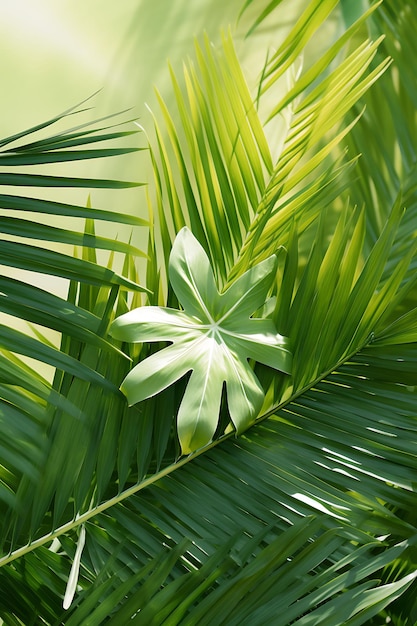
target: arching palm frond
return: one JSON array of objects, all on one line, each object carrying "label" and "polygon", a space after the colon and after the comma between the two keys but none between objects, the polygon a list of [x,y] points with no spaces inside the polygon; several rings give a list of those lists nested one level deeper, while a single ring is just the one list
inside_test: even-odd
[{"label": "arching palm frond", "polygon": [[[374,147],[376,108],[371,94],[394,79],[396,88],[387,101],[392,110],[397,106],[405,75],[389,67],[378,36],[390,10],[376,4],[365,18],[380,27],[374,43],[366,40],[352,51],[348,46],[362,34],[365,22],[362,17],[316,62],[291,80],[287,91],[271,108],[268,125],[263,125],[228,35],[218,51],[205,39],[180,78],[171,73],[178,110],[169,111],[160,95],[161,114],[154,113],[155,142],[150,149],[155,185],[148,193],[151,218],[146,276],[147,295],[129,298],[118,287],[139,282],[129,249],[121,277],[84,284],[74,277],[69,287],[68,310],[87,319],[81,332],[62,326],[62,354],[79,363],[79,373],[60,367],[50,388],[32,372],[25,387],[24,365],[10,357],[23,383],[16,389],[2,384],[23,414],[38,397],[44,402],[33,420],[33,439],[46,442],[32,454],[28,437],[17,468],[9,445],[10,465],[4,467],[5,503],[10,509],[3,522],[6,553],[0,563],[0,614],[6,623],[87,624],[193,624],[360,625],[387,618],[398,624],[413,620],[417,530],[415,519],[417,325],[414,268],[416,252],[412,188],[397,180],[414,181],[413,158],[402,167],[392,160],[397,151],[412,154],[405,133],[417,133],[415,116],[411,112],[381,140],[381,155]],[[114,344],[106,332],[113,317],[142,304],[178,307],[167,278],[168,259],[175,235],[186,224],[208,254],[220,290],[224,290],[251,265],[276,252],[278,269],[269,298],[257,315],[268,318],[291,343],[293,366],[291,377],[261,365],[252,365],[266,395],[255,424],[238,437],[228,429],[226,402],[222,402],[219,427],[212,443],[181,457],[174,422],[187,380],[183,378],[158,395],[128,409],[122,396],[113,390],[133,365],[150,355],[150,347]],[[336,4],[312,1],[298,23],[298,36],[287,39],[262,73],[261,103]],[[385,32],[401,28],[404,50],[411,44],[403,9]],[[279,147],[271,145],[269,130],[285,110],[286,118]],[[80,373],[88,370],[106,382],[100,387]],[[396,599],[405,597],[408,614],[396,608]],[[94,254],[85,252],[80,262],[95,264]],[[384,165],[371,182],[375,160]],[[265,15],[280,2],[265,3]],[[26,417],[14,422],[23,431]],[[95,237],[90,221],[85,233]]]},{"label": "arching palm frond", "polygon": [[[119,129],[120,122],[110,125],[106,118],[93,124],[83,124],[41,139],[31,137],[68,118],[82,113],[82,109],[78,106],[50,120],[1,141],[0,162],[1,169],[0,180],[5,192],[0,195],[0,207],[7,214],[2,216],[0,229],[4,235],[0,244],[2,263],[6,268],[0,280],[1,289],[0,310],[4,314],[0,326],[2,422],[1,447],[1,499],[10,509],[2,515],[2,541],[10,542],[9,527],[16,533],[30,514],[29,499],[33,499],[49,447],[44,437],[51,426],[52,412],[62,413],[77,421],[84,420],[87,407],[62,384],[64,380],[101,394],[119,395],[117,381],[112,381],[105,371],[101,372],[97,361],[98,355],[128,363],[128,358],[106,339],[106,309],[95,310],[84,301],[83,292],[90,290],[96,298],[99,294],[116,300],[120,289],[145,290],[137,282],[98,264],[93,253],[83,253],[82,258],[64,252],[66,246],[79,246],[89,251],[99,248],[124,255],[145,256],[143,252],[129,244],[96,236],[93,231],[76,230],[43,224],[46,215],[56,215],[73,225],[78,221],[73,218],[93,219],[142,227],[148,223],[141,218],[93,208],[89,202],[84,206],[62,203],[47,197],[34,197],[23,195],[29,186],[46,191],[60,187],[120,189],[137,185],[129,182],[39,174],[26,166],[63,163],[129,153],[137,149],[107,147],[109,142],[127,137],[137,131]],[[49,292],[46,276],[69,280],[72,284],[68,300]],[[34,369],[33,359],[53,367],[57,371],[53,384]],[[60,348],[44,337],[43,329],[57,331],[62,337]],[[17,319],[36,325],[31,333],[29,327],[19,330],[14,327]],[[29,278],[26,283],[15,270],[25,270]],[[45,287],[36,286],[42,274]],[[30,363],[23,362],[19,356],[30,357]],[[100,142],[106,147],[90,148]],[[61,250],[53,249],[55,243],[61,245]],[[90,359],[84,357],[90,351]]]}]

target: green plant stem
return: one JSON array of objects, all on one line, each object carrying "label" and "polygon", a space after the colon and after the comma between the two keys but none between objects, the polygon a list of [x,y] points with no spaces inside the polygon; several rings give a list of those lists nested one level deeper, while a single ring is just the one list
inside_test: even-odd
[{"label": "green plant stem", "polygon": [[[232,431],[206,445],[153,475],[125,490],[116,496],[76,517],[71,521],[64,524],[52,532],[14,551],[0,559],[0,567],[4,566],[40,547],[50,542],[54,539],[85,523],[90,519],[132,496],[178,469],[233,436],[236,432]],[[279,410],[316,385],[328,376],[331,372],[335,371],[361,350],[368,345],[373,335],[372,333],[363,344],[343,358],[333,367],[324,372],[308,385],[300,389],[285,402],[272,407],[255,421],[255,425],[263,422]]]},{"label": "green plant stem", "polygon": [[167,467],[153,475],[125,490],[116,496],[76,517],[71,521],[66,523],[59,527],[54,531],[12,552],[6,556],[0,559],[0,567],[6,565],[43,545],[83,524],[93,517],[105,511],[115,505],[121,502],[169,474],[205,452],[234,433],[229,433],[221,438],[208,444],[200,449],[181,459],[174,464]]}]

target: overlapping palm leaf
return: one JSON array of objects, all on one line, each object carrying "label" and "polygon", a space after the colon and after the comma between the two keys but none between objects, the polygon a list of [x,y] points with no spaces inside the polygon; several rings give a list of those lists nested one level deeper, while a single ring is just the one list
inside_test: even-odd
[{"label": "overlapping palm leaf", "polygon": [[[249,431],[237,441],[226,441],[181,467],[181,463],[168,467],[157,477],[115,499],[108,519],[95,518],[97,524],[117,526],[113,518],[124,527],[141,528],[137,542],[131,537],[135,558],[145,565],[148,559],[157,557],[164,542],[180,543],[184,535],[192,540],[185,561],[185,567],[192,570],[216,552],[216,547],[232,540],[239,527],[238,547],[249,536],[255,539],[246,546],[255,560],[260,547],[258,532],[267,546],[274,546],[275,537],[287,542],[285,529],[304,516],[315,514],[319,517],[317,532],[310,525],[305,546],[315,559],[327,558],[328,539],[320,541],[324,529],[347,524],[351,531],[361,529],[360,546],[384,537],[377,551],[393,566],[397,559],[402,561],[404,581],[388,581],[379,589],[367,576],[375,565],[374,556],[359,566],[348,540],[334,529],[341,552],[322,564],[327,575],[347,562],[363,571],[363,579],[351,573],[345,576],[355,580],[346,597],[336,601],[342,588],[346,594],[346,579],[342,577],[336,586],[328,584],[323,592],[317,568],[309,584],[301,575],[294,580],[307,586],[297,591],[280,623],[287,624],[288,615],[300,618],[300,624],[321,619],[330,611],[329,624],[363,623],[388,603],[414,580],[412,551],[409,547],[415,540],[413,477],[416,461],[415,376],[416,358],[415,331],[409,328],[408,343],[393,347],[374,337],[368,348],[357,349],[331,372],[320,375],[314,383],[310,372],[310,383],[285,401],[269,420]],[[222,593],[226,604],[241,598],[239,584],[231,598],[227,585],[222,585],[221,571],[215,568],[216,582],[214,592],[198,585],[199,595],[193,596],[200,608],[191,607],[189,597],[179,595],[180,571],[176,573],[171,610],[178,609],[178,616],[197,624],[203,607],[214,617]],[[161,595],[137,620],[156,619],[163,623]],[[232,613],[232,619],[254,620],[261,606],[255,603]],[[379,308],[377,302],[370,303],[360,327],[370,343],[365,319]],[[129,610],[145,609],[143,596],[135,590]],[[319,309],[310,309],[310,323],[304,318],[310,332],[320,318]],[[269,585],[259,591],[259,604],[267,603]],[[275,571],[272,558],[264,571],[271,577]],[[399,536],[405,541],[391,553]],[[314,609],[311,617],[303,616],[303,606],[307,612]],[[376,580],[383,581],[385,574],[381,569]],[[315,593],[309,593],[310,585],[317,585]],[[169,584],[163,597],[170,597]],[[275,615],[271,599],[270,614]],[[134,497],[135,489],[144,492]],[[123,497],[127,503],[116,504]],[[402,364],[393,370],[393,363]]]},{"label": "overlapping palm leaf", "polygon": [[[83,223],[80,230],[43,225],[44,215],[52,214],[68,218],[94,218],[132,226],[147,225],[144,219],[92,208],[90,202],[81,207],[23,194],[27,186],[47,188],[66,187],[115,188],[129,187],[136,184],[122,181],[43,175],[31,170],[21,171],[22,166],[53,164],[130,153],[136,148],[108,148],[108,141],[122,139],[136,131],[118,129],[120,122],[109,126],[108,120],[98,120],[98,124],[85,124],[36,140],[39,133],[67,118],[83,113],[79,106],[53,119],[3,140],[0,155],[1,170],[0,183],[7,186],[0,196],[0,206],[8,215],[2,215],[0,230],[3,234],[1,249],[2,263],[6,268],[1,279],[0,311],[4,314],[0,327],[1,351],[2,440],[0,496],[10,509],[2,515],[2,541],[9,541],[8,529],[14,529],[17,515],[19,527],[27,515],[31,516],[30,508],[19,509],[19,503],[34,496],[49,448],[45,435],[50,428],[54,412],[67,415],[73,420],[83,420],[85,406],[60,386],[63,371],[74,384],[94,389],[99,394],[119,395],[116,383],[92,361],[82,357],[80,346],[93,353],[108,355],[127,363],[129,359],[105,338],[104,310],[97,315],[87,305],[50,294],[46,288],[27,282],[16,276],[16,269],[77,281],[81,278],[87,290],[89,285],[99,285],[116,299],[119,289],[145,290],[137,282],[100,265],[91,252],[83,258],[48,248],[48,242],[105,249],[134,256],[145,256],[142,252],[130,244],[95,236],[94,232],[85,232]],[[53,385],[28,364],[17,355],[48,364],[58,371]],[[61,349],[44,337],[42,329],[52,329],[62,335]],[[36,327],[19,330],[14,327],[18,318]],[[67,341],[78,345],[78,351],[64,348]],[[95,145],[101,142],[107,147],[90,149],[89,144]],[[30,219],[22,219],[22,212],[29,213]],[[19,192],[12,193],[16,186]]]},{"label": "overlapping palm leaf", "polygon": [[[155,173],[161,234],[164,246],[166,264],[173,234],[187,223],[210,255],[220,281],[226,282],[245,270],[252,263],[274,253],[280,245],[286,245],[292,222],[300,218],[299,229],[303,231],[340,192],[342,186],[335,183],[340,165],[337,160],[327,167],[322,166],[330,152],[334,153],[350,128],[337,129],[344,115],[386,68],[387,62],[383,61],[370,73],[363,75],[375,55],[377,45],[368,42],[349,56],[328,76],[323,73],[327,65],[318,61],[308,73],[308,80],[302,80],[304,90],[316,80],[317,85],[299,101],[299,91],[294,87],[273,112],[273,117],[284,111],[289,121],[283,136],[283,147],[275,163],[234,51],[231,39],[225,37],[223,51],[216,53],[206,40],[203,50],[197,45],[197,68],[185,69],[186,94],[180,91],[177,80],[173,78],[181,124],[178,128],[161,100],[170,143],[164,142],[161,130],[156,126],[159,150],[160,167]],[[327,55],[331,59],[341,47],[336,43]],[[164,197],[170,208],[171,218],[166,217]],[[312,184],[312,172],[317,179]],[[212,211],[204,210],[208,203]],[[350,36],[356,32],[352,26]]]},{"label": "overlapping palm leaf", "polygon": [[[416,153],[415,144],[410,138],[414,135],[417,99],[414,83],[410,76],[409,58],[416,54],[416,43],[411,34],[417,24],[415,13],[407,2],[399,3],[385,2],[375,14],[373,25],[375,32],[389,33],[382,45],[382,51],[392,56],[394,64],[369,93],[364,97],[367,107],[363,117],[350,136],[349,141],[352,150],[363,152],[367,146],[366,137],[372,134],[376,141],[366,150],[368,158],[359,160],[360,175],[352,183],[352,197],[356,203],[361,198],[371,210],[367,209],[367,244],[371,246],[380,232],[394,199],[401,193],[403,203],[407,210],[397,238],[387,272],[391,273],[406,252],[408,236],[411,232],[415,232],[417,222],[416,205]],[[384,133],[378,132],[381,116],[384,118]],[[416,262],[414,258],[409,269],[410,276],[415,272]],[[378,101],[380,108],[377,115],[375,106]],[[397,17],[393,21],[394,13]]]},{"label": "overlapping palm leaf", "polygon": [[[86,522],[87,538],[83,575],[78,582],[88,588],[94,569],[107,579],[95,581],[97,592],[81,594],[79,607],[73,607],[73,624],[79,624],[90,613],[98,619],[113,613],[116,598],[130,592],[130,602],[120,610],[120,619],[129,619],[140,609],[144,612],[137,623],[152,619],[168,623],[173,611],[196,624],[206,610],[212,620],[222,605],[226,619],[259,619],[256,614],[276,615],[278,603],[288,602],[280,624],[287,624],[288,616],[299,617],[316,606],[312,616],[299,623],[322,619],[330,611],[329,624],[363,623],[413,581],[413,545],[416,538],[413,514],[412,468],[416,465],[414,396],[403,384],[413,380],[417,355],[414,345],[394,354],[390,348],[368,348],[307,393],[278,412],[274,418],[249,431],[246,436],[210,451],[135,496]],[[155,558],[165,561],[166,591],[159,597],[161,577],[150,579],[147,586],[137,584],[146,575],[138,567],[156,568]],[[384,579],[384,567],[402,561],[402,581]],[[258,594],[249,594],[246,603],[241,601],[245,583],[245,565],[254,571],[248,579],[249,589],[259,582]],[[168,567],[166,548],[177,544],[183,558]],[[111,587],[115,594],[99,610],[97,598]],[[392,378],[392,361],[403,358],[398,380]],[[388,501],[402,507],[400,518],[382,503]],[[74,549],[64,535],[62,544],[70,554]],[[402,419],[392,417],[400,406]],[[289,589],[279,582],[282,575],[287,581]],[[186,536],[192,542],[187,545],[181,541]],[[264,563],[257,571],[257,559]],[[370,368],[375,379],[369,382]],[[295,545],[289,539],[296,534]],[[114,554],[114,542],[120,547]],[[378,590],[378,581],[386,585]],[[274,584],[282,588],[282,597]]]},{"label": "overlapping palm leaf", "polygon": [[[80,430],[76,416],[56,421],[50,460],[33,503],[25,491],[21,501],[33,506],[31,529],[37,540],[2,559],[2,617],[9,624],[29,622],[34,611],[49,624],[114,623],[158,624],[247,623],[354,625],[388,618],[400,625],[402,611],[386,608],[410,588],[407,605],[409,620],[416,609],[412,586],[416,575],[415,543],[417,535],[415,519],[417,325],[414,276],[409,270],[416,261],[411,216],[395,184],[382,212],[368,190],[357,209],[349,201],[352,172],[372,172],[373,151],[364,150],[358,165],[346,162],[342,151],[347,130],[361,111],[363,95],[387,65],[375,56],[377,46],[368,42],[340,61],[329,75],[319,63],[299,77],[274,112],[286,108],[292,119],[275,163],[229,38],[225,38],[223,51],[197,46],[197,62],[186,69],[183,87],[173,78],[179,113],[169,112],[160,98],[167,133],[156,123],[157,148],[151,151],[156,185],[149,203],[157,208],[149,238],[147,280],[149,305],[179,305],[167,282],[168,257],[177,232],[187,224],[206,250],[220,287],[227,287],[251,265],[279,250],[276,284],[261,314],[292,340],[294,372],[291,379],[259,364],[254,369],[267,395],[256,425],[237,438],[229,432],[192,455],[175,460],[175,434],[169,434],[184,388],[178,384],[168,396],[150,399],[129,415],[121,398],[109,390],[92,395],[86,383],[58,373],[54,386],[69,403],[84,407],[90,417]],[[81,304],[100,320],[103,337],[113,315],[127,312],[127,298],[117,296],[117,287],[73,285],[70,302]],[[123,370],[123,357],[97,344],[80,350],[80,342],[65,338],[64,350],[114,383]],[[62,599],[81,526],[87,535],[78,578],[79,588],[69,612],[59,612],[57,598]],[[302,37],[276,53],[278,74],[302,48]],[[129,356],[144,363],[149,351],[133,347]],[[306,41],[320,24],[304,20]],[[342,47],[336,43],[326,59],[335,59]],[[130,260],[124,274],[137,282]],[[344,43],[356,34],[362,23],[351,29]],[[411,113],[406,128],[416,130]],[[361,119],[353,132],[365,132]],[[41,381],[30,390],[41,395]],[[51,476],[57,466],[63,480]],[[45,521],[51,497],[56,501]],[[404,32],[404,48],[411,37]],[[411,162],[406,175],[412,181]],[[372,18],[383,15],[377,7]],[[368,176],[363,188],[371,189]],[[29,582],[27,572],[37,572]],[[384,187],[376,180],[379,195]]]}]

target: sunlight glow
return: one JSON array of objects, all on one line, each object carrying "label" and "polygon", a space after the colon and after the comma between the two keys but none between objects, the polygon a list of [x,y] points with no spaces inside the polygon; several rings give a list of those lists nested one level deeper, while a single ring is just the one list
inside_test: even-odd
[{"label": "sunlight glow", "polygon": [[[344,519],[344,517],[340,515],[335,514],[332,510],[328,508],[321,502],[303,493],[295,493],[290,496],[309,506],[313,507],[313,508],[338,519]],[[348,507],[337,505],[333,503],[329,503],[333,507],[342,510],[349,511],[350,509]]]},{"label": "sunlight glow", "polygon": [[[74,63],[102,75],[106,70],[108,65],[106,56],[102,55],[106,48],[97,45],[97,37],[88,37],[88,24],[81,28],[79,23],[74,19],[70,21],[67,16],[72,14],[66,8],[66,3],[36,2],[29,0],[3,0],[0,4],[0,35],[3,45],[7,45],[16,52],[22,52],[30,58],[30,64],[44,53],[51,51],[54,57],[59,56],[64,56],[70,59]],[[18,48],[15,42],[20,42]]]}]

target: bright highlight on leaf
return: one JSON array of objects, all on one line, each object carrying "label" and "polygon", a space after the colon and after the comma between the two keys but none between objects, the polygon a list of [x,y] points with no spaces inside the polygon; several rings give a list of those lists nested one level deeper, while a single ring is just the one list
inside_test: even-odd
[{"label": "bright highlight on leaf", "polygon": [[278,334],[272,320],[249,317],[264,304],[276,270],[277,258],[273,256],[251,268],[241,276],[223,293],[218,292],[209,260],[203,248],[187,228],[183,228],[177,236],[172,249],[169,262],[169,278],[183,311],[153,306],[138,308],[116,319],[111,326],[112,337],[128,342],[169,341],[173,343],[135,366],[122,383],[121,388],[131,405],[157,394],[191,371],[191,375],[177,415],[178,434],[183,454],[187,454],[211,441],[217,428],[223,386],[226,382],[228,407],[231,419],[238,433],[249,427],[260,410],[264,397],[264,391],[248,362],[249,358],[289,374],[292,360],[287,339]]}]

